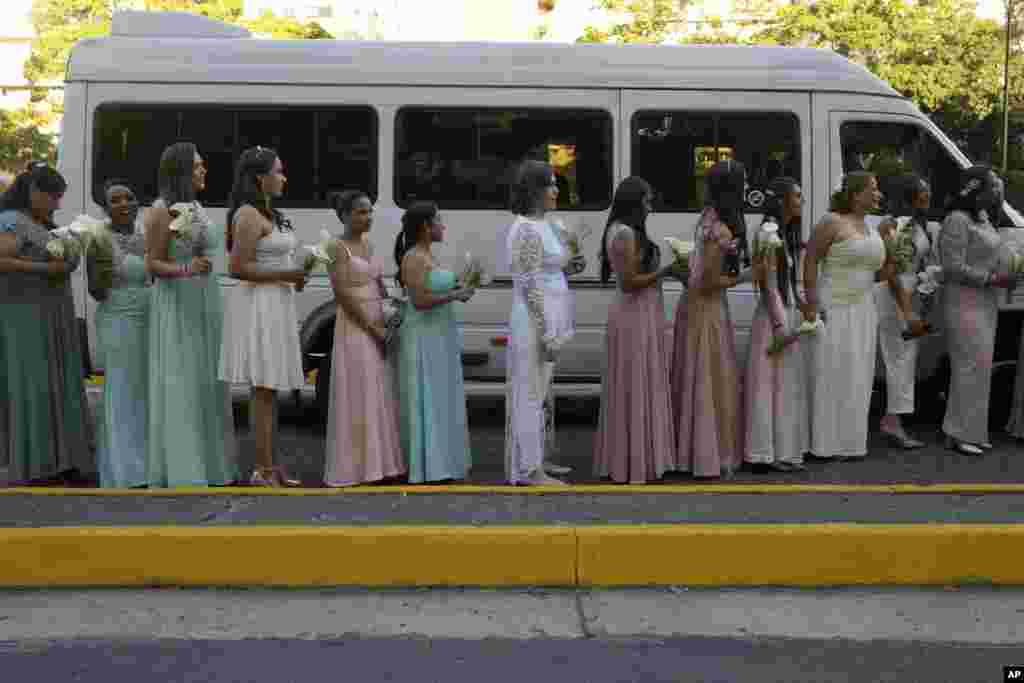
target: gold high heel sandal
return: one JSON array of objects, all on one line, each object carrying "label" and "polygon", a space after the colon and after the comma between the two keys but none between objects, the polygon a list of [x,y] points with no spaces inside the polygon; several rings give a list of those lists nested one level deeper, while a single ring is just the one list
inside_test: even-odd
[{"label": "gold high heel sandal", "polygon": [[250,479],[250,486],[271,487],[280,487],[281,485],[276,478],[274,468],[265,468],[256,466],[254,469]]}]

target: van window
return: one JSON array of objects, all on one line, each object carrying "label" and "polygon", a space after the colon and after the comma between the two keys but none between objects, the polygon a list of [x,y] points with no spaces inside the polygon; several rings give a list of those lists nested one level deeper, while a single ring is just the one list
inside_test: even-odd
[{"label": "van window", "polygon": [[554,167],[559,188],[558,209],[563,210],[604,210],[610,205],[612,182],[612,120],[609,112],[594,110],[537,109],[486,109],[406,107],[396,116],[395,199],[402,208],[417,200],[431,200],[446,208],[508,210],[510,184],[519,163],[530,158],[545,161]]},{"label": "van window", "polygon": [[930,213],[933,218],[941,219],[946,198],[957,189],[961,166],[928,131],[915,124],[884,121],[847,121],[842,124],[840,131],[844,173],[863,170],[874,173],[884,196],[882,207],[886,212],[891,211],[898,198],[897,177],[906,173],[916,173],[930,182],[932,190],[932,204]]},{"label": "van window", "polygon": [[748,176],[747,210],[756,211],[763,202],[763,190],[772,179],[786,175],[800,181],[800,139],[798,118],[790,113],[760,112],[711,112],[667,110],[637,112],[633,117],[631,129],[631,173],[642,177],[650,183],[654,192],[654,210],[658,212],[699,212],[705,204],[705,173],[718,161],[733,159],[744,163]]},{"label": "van window", "polygon": [[328,193],[349,188],[366,190],[374,199],[377,195],[377,119],[375,111],[368,107],[225,107],[221,105],[175,106],[160,105],[142,106],[134,105],[105,105],[96,111],[94,123],[93,170],[93,196],[98,203],[102,200],[101,186],[108,177],[124,177],[137,186],[141,201],[150,202],[157,195],[157,168],[163,148],[179,139],[194,142],[205,159],[209,170],[206,189],[201,196],[203,203],[210,206],[227,206],[235,163],[243,149],[258,145],[276,149],[281,156],[288,182],[283,197],[276,203],[283,207],[310,208],[324,206]]}]

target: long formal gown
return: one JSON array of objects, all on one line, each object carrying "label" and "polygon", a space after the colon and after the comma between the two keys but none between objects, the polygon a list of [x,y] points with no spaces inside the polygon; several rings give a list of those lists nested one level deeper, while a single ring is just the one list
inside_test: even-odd
[{"label": "long formal gown", "polygon": [[[149,352],[149,410],[147,442],[147,480],[150,487],[225,485],[238,479],[235,436],[229,386],[218,379],[217,373],[222,339],[223,305],[217,273],[182,279],[156,278],[151,294]],[[200,225],[192,238],[172,237],[168,247],[170,260],[180,265],[186,264],[197,254],[211,255],[223,246],[223,231],[215,228],[197,203],[197,220]],[[165,206],[161,199],[153,207]]]},{"label": "long formal gown", "polygon": [[560,348],[571,339],[575,331],[571,293],[563,270],[569,261],[569,252],[559,236],[558,229],[546,220],[534,220],[519,215],[508,232],[505,244],[513,280],[513,301],[509,322],[509,339],[507,354],[505,473],[509,484],[525,482],[530,475],[541,468],[553,431],[553,403],[548,399],[555,365],[544,357],[543,340],[548,340],[554,348]]},{"label": "long formal gown", "polygon": [[878,314],[874,297],[875,273],[881,269],[885,259],[885,246],[877,231],[869,226],[867,236],[850,238],[832,244],[822,261],[819,282],[819,299],[825,310],[825,329],[815,336],[804,341],[810,350],[811,454],[821,458],[851,458],[867,456],[869,409],[875,371],[878,324]]},{"label": "long formal gown", "polygon": [[[786,299],[782,296],[776,262],[768,265],[767,288],[759,291],[758,303],[753,317],[750,348],[745,377],[744,399],[745,431],[744,461],[752,464],[801,463],[810,443],[806,354],[803,347],[806,337],[769,356],[768,350],[773,338],[773,323],[780,322],[782,335],[795,333],[802,320],[796,288],[792,280],[785,281]],[[756,252],[758,244],[765,234],[759,229],[754,236],[752,250]],[[796,266],[789,254],[782,252],[778,258],[790,259],[789,268],[795,270]]]},{"label": "long formal gown", "polygon": [[[886,370],[887,396],[887,413],[895,416],[914,413],[915,399],[914,392],[919,339],[904,340],[902,335],[906,328],[906,323],[887,282],[880,282],[877,288],[876,298],[879,320],[879,347]],[[929,266],[940,265],[938,244],[939,226],[933,223],[924,226],[917,220],[912,221],[914,256],[907,270],[898,276],[903,288],[912,293],[912,303],[917,314],[932,312],[923,310],[923,301],[916,291],[917,274]]]},{"label": "long formal gown", "polygon": [[[301,389],[305,383],[302,365],[294,286],[287,282],[256,283],[241,281],[225,296],[224,330],[218,374],[222,381],[282,391]],[[257,267],[266,270],[291,270],[295,268],[293,257],[297,242],[295,235],[275,228],[273,232],[257,241],[255,253]]]},{"label": "long formal gown", "polygon": [[[451,479],[459,480],[467,478],[471,464],[461,354],[462,342],[452,304],[445,304],[426,310],[419,310],[408,300],[399,338],[398,358],[401,444],[408,463],[410,484]],[[434,268],[426,276],[426,287],[431,293],[442,294],[456,288],[456,276],[452,271]]]},{"label": "long formal gown", "polygon": [[[113,256],[113,271],[112,286],[97,307],[95,317],[97,350],[104,366],[104,385],[102,407],[97,421],[99,434],[97,459],[101,487],[136,487],[147,485],[146,463],[148,407],[150,286],[144,263],[145,239],[142,233],[122,234],[112,230]],[[88,265],[90,284],[94,282],[97,275],[94,249],[89,251]]]},{"label": "long formal gown", "polygon": [[671,394],[677,432],[675,468],[699,477],[714,477],[734,471],[742,461],[742,448],[741,376],[738,367],[733,328],[726,290],[702,291],[704,264],[710,260],[709,267],[714,274],[722,272],[724,255],[734,248],[732,232],[719,219],[716,212],[710,208],[705,210],[695,228],[694,241],[696,248],[690,258],[690,274],[686,296],[678,302],[675,318],[674,351],[672,355]]},{"label": "long formal gown", "polygon": [[946,435],[970,444],[989,443],[989,400],[998,312],[998,298],[1005,290],[986,286],[989,276],[998,271],[1001,238],[984,213],[981,221],[976,222],[966,213],[955,211],[944,222],[940,236],[940,244],[945,282],[942,300],[944,329],[951,361],[951,381],[948,401],[942,428]]},{"label": "long formal gown", "polygon": [[[94,441],[92,426],[88,418],[84,384],[82,355],[69,277],[54,282],[46,275],[31,273],[0,274],[0,451],[0,469],[6,468],[8,481],[16,482],[47,479],[75,470],[84,475],[95,474],[95,459],[89,447]],[[22,211],[11,210],[0,213],[0,232],[15,235],[18,257],[41,262],[50,260],[45,246],[53,237],[46,227],[38,224]]]},{"label": "long formal gown", "polygon": [[[403,474],[406,470],[402,457],[397,415],[398,409],[391,368],[379,343],[357,321],[350,319],[340,302],[337,307],[332,361],[325,464],[325,483],[330,486],[346,486],[377,481]],[[382,301],[385,295],[379,280],[384,270],[379,263],[352,254],[342,242],[338,246],[349,253],[348,259],[332,274],[340,287],[347,288],[371,320],[382,325],[384,316]]]},{"label": "long formal gown", "polygon": [[595,448],[595,469],[598,476],[609,476],[615,482],[643,483],[661,478],[672,466],[675,447],[675,435],[669,390],[668,354],[664,308],[660,283],[631,293],[622,289],[621,274],[624,269],[626,242],[636,240],[633,228],[615,223],[609,231],[606,247],[618,285],[609,313],[606,340],[607,371],[603,383],[601,409]]}]

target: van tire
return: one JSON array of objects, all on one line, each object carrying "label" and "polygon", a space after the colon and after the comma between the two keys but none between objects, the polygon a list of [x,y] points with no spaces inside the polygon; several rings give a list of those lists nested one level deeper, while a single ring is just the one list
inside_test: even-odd
[{"label": "van tire", "polygon": [[1003,433],[1006,429],[1013,403],[1014,389],[1017,372],[1017,362],[1006,362],[997,364],[993,371],[990,390],[989,415],[989,432],[994,433]]},{"label": "van tire", "polygon": [[330,394],[330,385],[332,365],[332,354],[328,352],[320,361],[316,376],[315,389],[315,402],[318,418],[326,425],[328,415]]}]

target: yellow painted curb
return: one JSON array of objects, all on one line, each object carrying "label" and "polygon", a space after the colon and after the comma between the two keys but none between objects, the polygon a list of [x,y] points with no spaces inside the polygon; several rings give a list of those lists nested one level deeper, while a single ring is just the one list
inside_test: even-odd
[{"label": "yellow painted curb", "polygon": [[871,585],[1024,584],[1024,564],[1015,559],[1024,540],[1024,525],[924,524],[856,524],[837,523],[805,525],[746,525],[704,524],[577,527],[579,585],[772,585],[805,586],[873,584]]},{"label": "yellow painted curb", "polygon": [[573,530],[567,527],[520,528],[430,527],[143,527],[0,529],[0,587],[81,586],[312,586],[335,585],[397,586],[444,585],[574,585],[576,542]]},{"label": "yellow painted curb", "polygon": [[660,585],[913,585],[974,583],[1024,585],[1024,564],[1015,560],[1024,537],[1024,525],[922,524],[885,525],[855,524],[773,525],[682,524],[678,525],[551,526],[190,527],[64,527],[0,529],[0,587],[113,586],[411,586],[440,585],[515,586],[531,585],[584,586]]},{"label": "yellow painted curb", "polygon": [[163,489],[130,489],[55,487],[0,487],[0,495],[65,496],[182,496],[191,495],[214,496],[320,496],[392,494],[411,495],[493,494],[510,495],[645,494],[909,494],[1024,494],[1024,484],[979,483],[975,484],[888,484],[884,485],[832,484],[683,484],[621,485],[605,484],[531,487],[499,485],[372,485],[337,488],[273,488],[241,486],[237,487],[186,487]]}]

